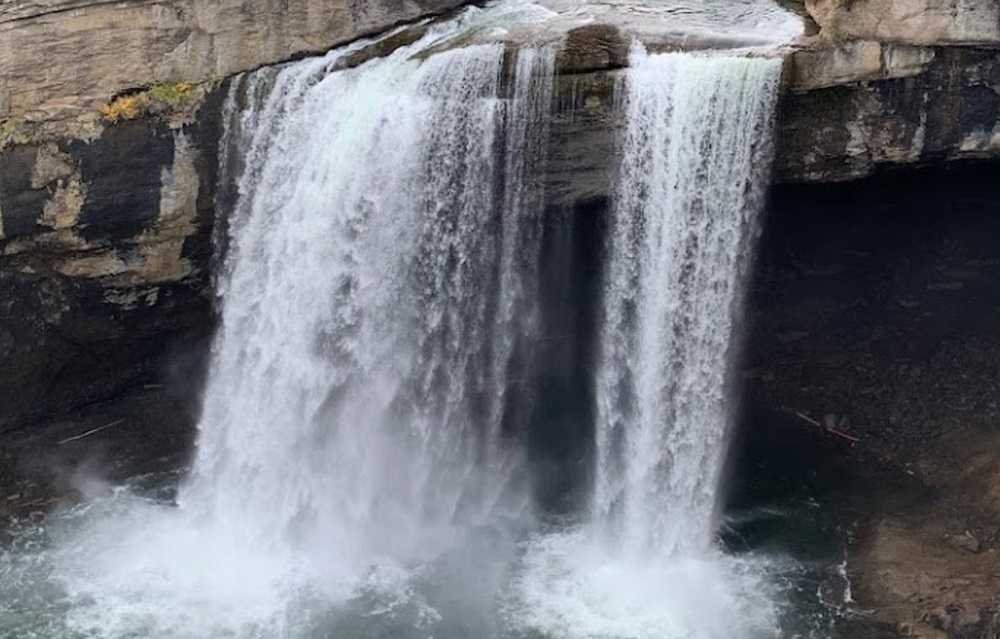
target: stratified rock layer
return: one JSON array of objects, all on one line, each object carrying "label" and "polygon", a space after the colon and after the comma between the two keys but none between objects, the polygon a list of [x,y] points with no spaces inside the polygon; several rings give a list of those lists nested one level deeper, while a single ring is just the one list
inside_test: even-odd
[{"label": "stratified rock layer", "polygon": [[52,415],[114,395],[129,384],[158,380],[166,371],[167,357],[180,355],[181,344],[202,344],[211,330],[211,287],[208,280],[214,215],[213,200],[217,130],[207,112],[215,108],[216,99],[205,105],[204,123],[174,129],[158,119],[142,119],[109,128],[92,143],[68,140],[16,147],[0,160],[0,317],[0,381],[0,430]]},{"label": "stratified rock layer", "polygon": [[1000,153],[1000,52],[991,49],[948,47],[929,48],[856,41],[808,48],[793,54],[789,90],[782,105],[776,173],[779,180],[816,182],[849,180],[869,175],[880,167],[949,160],[997,157]]},{"label": "stratified rock layer", "polygon": [[[188,354],[202,359],[213,324],[210,269],[215,211],[214,201],[222,93],[213,82],[235,73],[314,52],[461,4],[463,0],[252,0],[248,2],[39,0],[6,2],[0,9],[0,356],[0,432],[42,420],[115,395],[140,383],[159,385]],[[183,80],[186,98],[177,104],[157,102],[113,125],[98,110],[122,95]]]},{"label": "stratified rock layer", "polygon": [[[0,430],[109,395],[153,368],[175,341],[165,335],[208,335],[212,324],[209,270],[215,211],[216,171],[222,88],[214,81],[237,72],[329,48],[356,37],[462,4],[462,0],[252,0],[248,2],[40,0],[6,3],[0,10],[0,255],[0,281],[7,292],[0,313],[0,353],[10,365],[0,371],[0,398],[8,408],[0,418]],[[895,0],[810,0],[805,7],[819,25],[792,48],[780,114],[775,178],[785,183],[853,180],[889,166],[1000,156],[1000,56],[993,46],[992,0]],[[613,95],[632,38],[622,24],[596,22],[568,29],[560,56],[547,182],[551,207],[567,209],[604,201],[611,195],[620,122]],[[194,84],[194,101],[180,106],[156,104],[135,120],[113,124],[103,120],[97,108],[145,88],[180,81]],[[360,50],[349,62],[355,65],[420,37],[419,27]]]},{"label": "stratified rock layer", "polygon": [[806,0],[806,8],[828,38],[868,40],[924,45],[979,45],[1000,46],[1000,4],[993,0]]},{"label": "stratified rock layer", "polygon": [[46,131],[69,136],[93,127],[97,107],[124,90],[170,81],[200,82],[215,79],[310,52],[321,52],[362,35],[384,30],[390,26],[462,4],[464,0],[212,0],[126,0],[118,3],[99,0],[17,0],[0,5],[0,120],[17,120],[43,125]]}]

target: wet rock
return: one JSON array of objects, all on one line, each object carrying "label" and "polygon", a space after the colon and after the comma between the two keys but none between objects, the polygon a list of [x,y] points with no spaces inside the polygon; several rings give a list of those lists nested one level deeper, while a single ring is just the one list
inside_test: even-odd
[{"label": "wet rock", "polygon": [[615,25],[593,24],[573,29],[567,33],[557,59],[557,67],[561,73],[569,74],[623,68],[628,66],[629,39]]},{"label": "wet rock", "polygon": [[209,279],[217,128],[209,114],[218,107],[218,98],[206,106],[204,122],[174,129],[156,117],[113,126],[92,143],[67,140],[11,149],[0,154],[0,212],[4,223],[0,243],[0,341],[4,364],[0,371],[0,432],[115,395],[131,384],[163,374],[171,354],[203,341],[213,328]]},{"label": "wet rock", "polygon": [[982,623],[984,611],[991,611],[994,604],[994,594],[1000,586],[1000,560],[994,555],[974,554],[966,548],[957,548],[949,541],[935,539],[926,522],[908,523],[898,520],[883,520],[863,535],[852,561],[853,570],[858,573],[859,604],[877,607],[879,617],[916,636],[948,638],[970,636],[965,634]]},{"label": "wet rock", "polygon": [[793,91],[808,91],[846,84],[915,76],[925,72],[935,57],[935,49],[928,47],[919,47],[861,40],[829,43],[821,40],[814,40],[813,44],[795,52],[791,59],[789,85]]},{"label": "wet rock", "polygon": [[[812,49],[794,54],[791,90],[782,101],[776,171],[779,181],[842,181],[865,176],[887,166],[1000,156],[1000,117],[992,105],[1000,94],[1000,58],[993,50],[968,48],[915,49],[853,43],[831,45],[833,49]],[[886,61],[886,51],[891,52],[898,62]],[[839,52],[852,52],[846,61]]]}]

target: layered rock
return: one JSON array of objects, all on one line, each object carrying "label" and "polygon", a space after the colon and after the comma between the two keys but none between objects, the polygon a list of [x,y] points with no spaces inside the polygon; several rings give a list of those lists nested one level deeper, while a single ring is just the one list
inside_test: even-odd
[{"label": "layered rock", "polygon": [[98,134],[96,108],[123,91],[167,81],[203,82],[311,52],[321,52],[365,34],[381,31],[392,25],[461,4],[464,0],[267,0],[202,2],[197,0],[127,0],[121,3],[92,0],[17,0],[0,6],[0,123],[6,122],[7,134],[88,137]]},{"label": "layered rock", "polygon": [[215,220],[214,197],[222,95],[214,81],[244,70],[324,50],[364,35],[461,4],[461,0],[268,0],[201,2],[194,0],[104,2],[99,0],[21,0],[0,5],[0,362],[0,432],[110,398],[135,385],[160,385],[183,354],[203,357],[213,325],[210,267]]},{"label": "layered rock", "polygon": [[806,0],[806,7],[826,37],[834,39],[852,39],[933,46],[950,45],[975,45],[1000,46],[1000,4],[993,0]]},{"label": "layered rock", "polygon": [[839,181],[866,176],[885,166],[1000,156],[1000,56],[997,51],[978,48],[938,47],[917,47],[874,42],[854,41],[834,44],[819,43],[792,55],[789,91],[783,100],[776,174],[781,181]]},{"label": "layered rock", "polygon": [[788,93],[783,104],[777,174],[781,181],[839,181],[871,175],[881,167],[963,159],[1000,156],[1000,114],[997,110],[1000,96],[1000,5],[993,0],[805,0],[805,9],[818,26],[818,34],[804,42],[791,56]]},{"label": "layered rock", "polygon": [[173,128],[161,119],[147,118],[110,127],[92,142],[66,140],[18,147],[4,154],[0,167],[0,342],[0,403],[0,431],[112,396],[132,383],[158,381],[169,355],[177,355],[182,343],[202,344],[212,329],[209,274],[217,129],[207,111],[215,108],[217,100],[204,106],[204,123]]},{"label": "layered rock", "polygon": [[[63,405],[53,400],[47,408],[18,389],[33,385],[56,397],[47,353],[72,343],[95,352],[127,336],[153,335],[211,325],[208,278],[221,92],[214,81],[235,72],[326,49],[360,35],[461,4],[463,0],[300,0],[200,3],[193,0],[104,2],[92,0],[38,0],[6,3],[0,12],[0,149],[0,268],[8,301],[0,331],[0,350],[13,365],[0,375],[0,393],[19,407],[0,418],[12,424]],[[785,182],[848,180],[872,173],[885,166],[1000,155],[1000,59],[992,46],[992,1],[898,0],[811,0],[803,6],[819,25],[791,50],[786,94],[781,107],[776,177]],[[614,149],[620,116],[614,105],[615,86],[632,37],[649,35],[649,20],[603,21],[600,15],[579,27],[577,17],[564,21],[550,164],[547,179],[552,206],[569,208],[609,197],[616,163]],[[420,35],[417,28],[358,51],[351,64],[386,53]],[[194,87],[195,99],[180,105],[143,97],[175,82]],[[96,380],[130,378],[103,370],[87,382],[108,391],[121,385]],[[698,40],[697,46],[733,46],[738,43],[728,35]],[[77,331],[111,317],[115,328],[79,336]],[[649,46],[680,47],[675,33]],[[140,104],[122,103],[123,122],[109,123],[120,99]],[[74,304],[93,312],[85,322],[73,317]],[[39,73],[39,59],[23,51],[45,52],[45,73]],[[143,352],[122,350],[123,361],[146,357]],[[87,402],[102,393],[80,393]]]}]

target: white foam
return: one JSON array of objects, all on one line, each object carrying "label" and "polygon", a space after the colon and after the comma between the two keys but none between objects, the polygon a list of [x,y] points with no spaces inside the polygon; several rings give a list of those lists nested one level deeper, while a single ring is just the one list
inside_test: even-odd
[{"label": "white foam", "polygon": [[728,557],[714,551],[700,556],[635,558],[609,553],[605,545],[582,530],[540,536],[529,542],[517,576],[507,612],[510,623],[520,628],[535,630],[548,637],[583,639],[754,639],[780,636],[775,592],[767,580],[767,564],[762,560]]}]

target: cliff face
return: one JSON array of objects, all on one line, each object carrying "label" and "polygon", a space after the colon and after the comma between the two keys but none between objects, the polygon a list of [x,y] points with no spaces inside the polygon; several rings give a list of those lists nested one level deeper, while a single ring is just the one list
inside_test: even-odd
[{"label": "cliff face", "polygon": [[838,181],[867,176],[882,166],[1000,156],[1000,4],[990,0],[807,0],[805,6],[820,31],[791,56],[789,89],[783,104],[777,174],[781,181]]},{"label": "cliff face", "polygon": [[163,1],[35,0],[0,5],[0,362],[0,432],[106,399],[137,385],[160,386],[170,374],[169,364],[190,351],[202,355],[213,325],[210,275],[221,92],[213,89],[226,75],[323,49],[459,4],[459,0],[333,0]]},{"label": "cliff face", "polygon": [[[0,360],[0,401],[5,407],[0,419],[0,430],[111,396],[125,386],[143,380],[154,383],[167,355],[176,355],[181,343],[197,344],[209,336],[211,312],[208,271],[212,251],[211,234],[214,218],[212,192],[214,187],[216,128],[210,124],[173,127],[158,119],[144,119],[113,126],[92,142],[65,140],[15,147],[0,160],[0,291]],[[215,104],[205,104],[204,116]]]},{"label": "cliff face", "polygon": [[8,134],[89,137],[100,130],[96,115],[98,107],[120,92],[161,82],[180,81],[196,83],[215,79],[310,52],[321,52],[368,33],[379,32],[395,24],[462,4],[463,0],[224,0],[208,2],[196,0],[15,0],[0,7],[0,122],[7,120]]},{"label": "cliff face", "polygon": [[826,35],[834,38],[901,43],[926,46],[957,45],[996,46],[1000,41],[1000,5],[992,0],[805,0],[807,10]]},{"label": "cliff face", "polygon": [[[0,393],[0,431],[110,396],[143,379],[157,384],[167,355],[208,338],[213,322],[209,274],[216,214],[214,203],[223,78],[238,72],[330,48],[351,39],[463,4],[463,0],[257,0],[205,2],[194,0],[39,0],[9,2],[0,7],[0,291]],[[808,0],[798,11],[816,21],[811,35],[791,52],[779,124],[776,178],[784,182],[826,182],[858,178],[886,166],[1000,155],[1000,10],[995,0]],[[598,25],[570,33],[560,70],[548,181],[553,207],[571,207],[608,197],[614,168],[614,136],[619,124],[613,105],[614,78],[626,61],[627,37]]]}]

